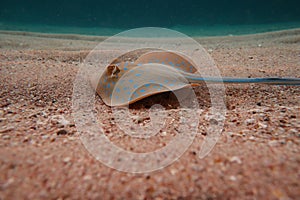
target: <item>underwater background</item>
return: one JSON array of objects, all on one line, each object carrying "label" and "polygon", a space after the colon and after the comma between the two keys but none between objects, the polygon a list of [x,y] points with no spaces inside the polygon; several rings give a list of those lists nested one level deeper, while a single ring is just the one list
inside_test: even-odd
[{"label": "underwater background", "polygon": [[73,33],[95,35],[111,35],[127,29],[152,26],[157,27],[164,27],[178,30],[192,36],[203,36],[247,34],[300,27],[300,0],[274,0],[270,1],[248,0],[221,0],[217,1],[185,0],[175,0],[171,1],[157,0],[134,0],[128,1],[106,0],[75,0],[71,1],[65,0],[47,0],[43,1],[39,0],[1,0],[0,13],[0,30],[36,31],[38,32],[61,33]]}]

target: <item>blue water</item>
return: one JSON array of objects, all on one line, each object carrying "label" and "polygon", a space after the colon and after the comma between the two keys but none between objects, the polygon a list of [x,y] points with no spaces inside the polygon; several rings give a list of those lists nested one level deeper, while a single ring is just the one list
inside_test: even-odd
[{"label": "blue water", "polygon": [[187,0],[183,1],[177,0],[170,1],[162,0],[139,0],[123,1],[109,0],[105,1],[101,0],[75,0],[71,1],[63,0],[47,0],[43,1],[39,0],[1,0],[0,13],[0,30],[7,30],[32,31],[55,33],[74,33],[94,35],[112,35],[126,29],[151,26],[171,28],[193,36],[202,36],[250,34],[255,33],[294,28],[300,28],[300,0],[276,0],[270,1],[266,0],[262,1],[254,0],[222,0],[216,1]]}]

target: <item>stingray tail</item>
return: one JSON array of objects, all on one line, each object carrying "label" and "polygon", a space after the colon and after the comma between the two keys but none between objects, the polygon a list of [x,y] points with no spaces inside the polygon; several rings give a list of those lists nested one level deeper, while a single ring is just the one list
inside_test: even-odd
[{"label": "stingray tail", "polygon": [[211,83],[226,83],[224,84],[231,83],[241,84],[244,83],[256,83],[261,84],[280,85],[292,85],[299,86],[300,84],[300,78],[279,78],[275,77],[267,78],[237,78],[225,77],[221,78],[217,77],[202,77],[186,76],[187,79],[192,83],[204,83],[202,82]]}]

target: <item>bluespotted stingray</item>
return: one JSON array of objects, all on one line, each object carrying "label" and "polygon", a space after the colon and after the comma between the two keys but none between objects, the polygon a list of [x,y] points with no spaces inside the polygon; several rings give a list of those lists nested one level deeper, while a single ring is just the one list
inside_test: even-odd
[{"label": "bluespotted stingray", "polygon": [[107,106],[120,106],[130,104],[155,94],[169,91],[173,91],[192,85],[192,86],[204,83],[208,84],[213,83],[235,83],[239,84],[252,83],[278,85],[300,85],[300,78],[280,78],[276,77],[256,78],[243,78],[221,77],[201,77],[197,72],[196,65],[190,59],[183,55],[169,51],[150,51],[141,55],[134,61],[128,61],[120,62],[116,59],[108,65],[99,79],[90,81],[97,93],[102,99]]}]

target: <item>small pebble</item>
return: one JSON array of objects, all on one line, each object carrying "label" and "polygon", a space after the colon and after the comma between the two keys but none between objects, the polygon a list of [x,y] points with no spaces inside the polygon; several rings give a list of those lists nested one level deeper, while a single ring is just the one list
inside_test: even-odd
[{"label": "small pebble", "polygon": [[255,120],[256,119],[250,118],[252,119],[246,119],[245,121],[246,125],[250,125],[254,124]]},{"label": "small pebble", "polygon": [[259,122],[258,124],[259,126],[260,127],[264,129],[266,129],[268,126],[265,124]]},{"label": "small pebble", "polygon": [[67,121],[63,115],[54,115],[56,116],[52,116],[50,119],[50,120],[54,125],[55,123],[58,128],[62,128],[68,126],[70,123],[68,120]]},{"label": "small pebble", "polygon": [[170,173],[173,175],[177,174],[178,170],[174,169],[172,169],[171,168]]},{"label": "small pebble", "polygon": [[24,143],[29,141],[30,139],[30,137],[26,136],[23,140]]},{"label": "small pebble", "polygon": [[254,136],[250,136],[249,139],[249,140],[253,140],[252,141],[256,139]]},{"label": "small pebble", "polygon": [[132,116],[133,120],[138,123],[142,123],[144,120],[144,118],[140,116]]},{"label": "small pebble", "polygon": [[231,176],[230,175],[229,180],[234,181],[238,180],[237,179],[235,176]]},{"label": "small pebble", "polygon": [[0,118],[0,122],[3,122],[7,120],[7,118]]},{"label": "small pebble", "polygon": [[43,134],[42,139],[48,139],[50,137],[48,135],[44,135]]},{"label": "small pebble", "polygon": [[6,140],[10,139],[10,136],[8,135],[3,135],[2,138]]},{"label": "small pebble", "polygon": [[231,138],[232,137],[235,135],[233,132],[228,132],[228,134]]},{"label": "small pebble", "polygon": [[65,157],[63,160],[63,162],[67,163],[71,161],[71,158],[69,157]]},{"label": "small pebble", "polygon": [[62,129],[58,131],[57,134],[58,135],[65,135],[69,132],[66,131],[68,130]]},{"label": "small pebble", "polygon": [[230,158],[229,161],[231,162],[235,162],[239,164],[243,163],[242,162],[240,158],[236,156],[234,156]]},{"label": "small pebble", "polygon": [[90,175],[85,175],[83,178],[83,180],[88,181],[88,180],[92,180],[92,176]]},{"label": "small pebble", "polygon": [[292,134],[297,134],[297,132],[299,137],[300,137],[300,133],[295,129],[290,129],[288,132]]}]

